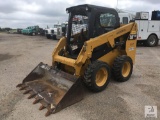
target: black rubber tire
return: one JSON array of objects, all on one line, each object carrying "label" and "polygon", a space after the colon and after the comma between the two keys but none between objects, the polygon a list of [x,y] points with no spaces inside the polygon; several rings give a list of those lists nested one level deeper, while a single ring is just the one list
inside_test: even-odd
[{"label": "black rubber tire", "polygon": [[53,35],[53,40],[57,40],[56,35]]},{"label": "black rubber tire", "polygon": [[144,46],[144,40],[138,40],[137,42],[137,46]]},{"label": "black rubber tire", "polygon": [[[114,60],[112,70],[113,77],[116,81],[120,82],[124,82],[128,80],[129,80],[129,79],[131,76],[133,69],[133,64],[132,60],[129,56],[123,55],[121,56],[119,56]],[[123,67],[126,62],[128,62],[130,65],[130,70],[127,76],[124,77],[122,73],[122,71]]]},{"label": "black rubber tire", "polygon": [[47,39],[50,39],[52,37],[50,35],[46,35]]},{"label": "black rubber tire", "polygon": [[[150,35],[147,40],[146,39],[145,45],[149,47],[153,47],[158,45],[158,40],[156,36],[154,35]],[[153,42],[155,43],[150,43]]]},{"label": "black rubber tire", "polygon": [[[99,92],[105,89],[109,83],[111,76],[110,68],[109,65],[103,62],[97,60],[97,61],[92,62],[94,63],[89,64],[84,73],[84,77],[83,78],[85,86],[90,90],[94,92]],[[101,68],[105,68],[106,69],[108,73],[108,77],[104,84],[105,85],[99,86],[96,84],[96,74]]]}]

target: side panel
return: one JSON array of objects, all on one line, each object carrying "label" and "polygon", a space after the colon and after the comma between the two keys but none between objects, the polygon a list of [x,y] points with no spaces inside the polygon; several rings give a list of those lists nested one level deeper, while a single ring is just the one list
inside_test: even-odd
[{"label": "side panel", "polygon": [[121,50],[115,49],[113,50],[100,58],[98,60],[108,63],[108,65],[112,66],[114,59],[121,54],[120,51]]},{"label": "side panel", "polygon": [[148,32],[156,32],[160,30],[159,22],[160,23],[159,21],[149,21]]},{"label": "side panel", "polygon": [[149,21],[148,33],[152,34],[153,33],[157,35],[158,39],[160,39],[160,21]]},{"label": "side panel", "polygon": [[149,35],[148,30],[148,21],[146,20],[136,20],[135,22],[137,23],[138,27],[138,33],[137,40],[143,40],[147,39]]},{"label": "side panel", "polygon": [[127,55],[131,57],[133,62],[134,63],[135,63],[135,59],[136,49],[137,40],[127,40],[126,43],[126,51]]}]

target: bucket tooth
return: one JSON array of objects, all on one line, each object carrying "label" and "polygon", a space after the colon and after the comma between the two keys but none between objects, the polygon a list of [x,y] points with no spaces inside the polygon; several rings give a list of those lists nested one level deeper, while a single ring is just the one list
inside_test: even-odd
[{"label": "bucket tooth", "polygon": [[18,90],[23,90],[29,86],[23,86]]},{"label": "bucket tooth", "polygon": [[31,93],[33,94],[29,94],[31,95],[27,98],[30,99],[36,96],[38,94],[34,93]]},{"label": "bucket tooth", "polygon": [[23,94],[28,94],[31,90],[32,92],[31,88],[30,90],[26,90]]},{"label": "bucket tooth", "polygon": [[53,108],[49,108],[45,115],[46,117],[55,112],[55,107]]},{"label": "bucket tooth", "polygon": [[36,98],[38,99],[34,99],[36,100],[32,103],[35,104],[41,101],[43,99],[39,98]]},{"label": "bucket tooth", "polygon": [[48,110],[45,115],[46,117],[50,115],[52,113],[51,110]]},{"label": "bucket tooth", "polygon": [[20,87],[24,84],[19,84],[15,87]]},{"label": "bucket tooth", "polygon": [[42,110],[46,108],[45,106],[41,105],[39,109],[40,110]]}]

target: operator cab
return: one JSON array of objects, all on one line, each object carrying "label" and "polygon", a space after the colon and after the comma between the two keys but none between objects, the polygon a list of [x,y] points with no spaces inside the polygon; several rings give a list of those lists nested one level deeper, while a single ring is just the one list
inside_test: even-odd
[{"label": "operator cab", "polygon": [[66,10],[69,14],[68,24],[67,33],[67,50],[71,56],[75,56],[78,55],[85,41],[89,40],[90,38],[94,38],[110,31],[119,27],[120,25],[119,19],[117,11],[111,8],[109,8],[91,5],[85,4],[84,5],[80,5],[68,8]]}]

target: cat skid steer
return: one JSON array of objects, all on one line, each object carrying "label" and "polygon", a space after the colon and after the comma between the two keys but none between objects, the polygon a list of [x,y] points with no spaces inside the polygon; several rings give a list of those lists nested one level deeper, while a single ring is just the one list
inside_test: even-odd
[{"label": "cat skid steer", "polygon": [[[24,90],[24,94],[30,93],[29,99],[34,97],[35,99],[34,104],[39,102],[43,105],[39,109],[41,110],[45,108],[48,108],[46,115],[47,116],[53,113],[55,113],[68,106],[78,102],[83,99],[83,86],[85,86],[90,90],[94,92],[99,92],[105,89],[109,82],[111,78],[111,71],[113,76],[116,81],[122,82],[126,81],[130,78],[133,69],[133,65],[135,61],[136,45],[137,26],[134,22],[121,26],[119,21],[119,17],[117,12],[115,9],[97,6],[85,4],[72,7],[66,9],[69,15],[67,32],[67,36],[60,39],[54,50],[52,54],[52,66],[46,65],[48,64],[41,63],[24,79],[22,83],[17,85],[20,90]],[[75,17],[80,19],[87,18],[86,25],[82,27],[76,29],[81,29],[79,33],[75,32],[72,26],[76,24],[82,24],[80,23],[74,23],[73,20]]]}]

